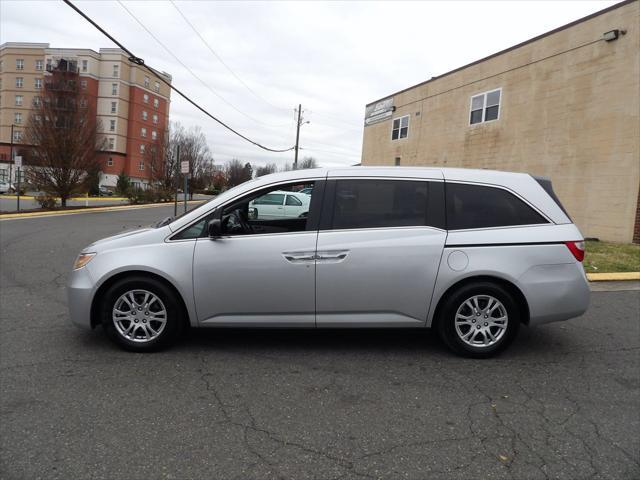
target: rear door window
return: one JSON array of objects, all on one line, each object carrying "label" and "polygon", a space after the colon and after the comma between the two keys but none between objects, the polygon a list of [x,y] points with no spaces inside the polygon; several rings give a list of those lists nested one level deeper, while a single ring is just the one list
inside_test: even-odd
[{"label": "rear door window", "polygon": [[466,184],[446,183],[446,198],[447,226],[449,230],[511,226],[542,224],[549,223],[545,218],[524,202],[511,193],[500,188]]},{"label": "rear door window", "polygon": [[427,225],[427,215],[428,181],[380,180],[338,180],[336,184],[332,228],[339,229],[414,226],[422,226]]}]

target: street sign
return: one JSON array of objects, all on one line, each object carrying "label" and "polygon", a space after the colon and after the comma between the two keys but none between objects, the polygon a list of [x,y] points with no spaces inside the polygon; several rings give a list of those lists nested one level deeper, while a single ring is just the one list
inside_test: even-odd
[{"label": "street sign", "polygon": [[189,162],[188,160],[186,161],[181,161],[181,173],[186,174],[190,173],[189,172]]},{"label": "street sign", "polygon": [[14,163],[16,168],[21,168],[22,166],[22,156],[15,156],[14,159]]}]

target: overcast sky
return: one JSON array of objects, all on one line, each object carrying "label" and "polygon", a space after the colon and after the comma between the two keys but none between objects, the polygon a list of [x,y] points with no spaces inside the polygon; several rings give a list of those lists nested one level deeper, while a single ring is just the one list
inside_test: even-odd
[{"label": "overcast sky", "polygon": [[[518,43],[616,3],[603,1],[395,2],[237,2],[178,1],[177,6],[234,74],[224,67],[169,2],[123,0],[124,5],[184,64],[209,85],[209,90],[161,46],[134,20],[117,1],[79,1],[77,5],[149,65],[172,74],[174,84],[219,118],[255,140],[273,148],[285,148],[295,144],[294,109],[301,102],[308,123],[301,128],[301,156],[313,156],[324,166],[353,164],[360,162],[364,109],[367,103]],[[11,41],[48,43],[53,47],[99,48],[116,46],[61,1],[0,0],[0,43]],[[217,164],[234,157],[256,164],[293,162],[293,153],[279,154],[264,152],[232,135],[173,93],[169,117],[188,126],[202,126]]]}]

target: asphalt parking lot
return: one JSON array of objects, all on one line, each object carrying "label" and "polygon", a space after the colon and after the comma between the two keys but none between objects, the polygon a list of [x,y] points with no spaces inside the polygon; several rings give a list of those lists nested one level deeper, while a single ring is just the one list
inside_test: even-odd
[{"label": "asphalt parking lot", "polygon": [[148,479],[235,478],[348,479],[365,478],[458,479],[640,478],[640,291],[593,292],[591,309],[581,318],[534,329],[522,328],[514,345],[499,358],[481,361],[454,357],[427,331],[252,331],[232,330],[192,331],[186,340],[169,351],[147,355],[122,352],[107,342],[101,331],[82,332],[68,322],[64,284],[76,253],[90,241],[173,214],[171,207],[0,221],[0,479],[63,478]]}]

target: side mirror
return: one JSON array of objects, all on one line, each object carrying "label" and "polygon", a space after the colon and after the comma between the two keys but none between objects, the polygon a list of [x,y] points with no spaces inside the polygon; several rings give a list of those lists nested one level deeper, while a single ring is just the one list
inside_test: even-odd
[{"label": "side mirror", "polygon": [[208,234],[210,238],[214,239],[219,238],[222,236],[222,232],[221,221],[220,219],[213,219],[209,221],[208,226]]}]

